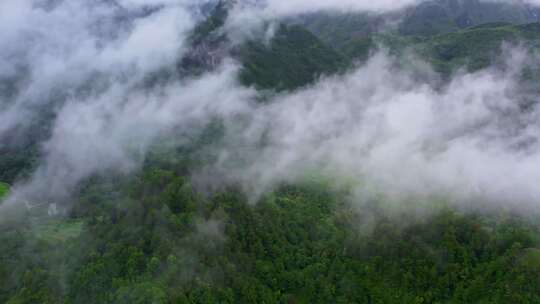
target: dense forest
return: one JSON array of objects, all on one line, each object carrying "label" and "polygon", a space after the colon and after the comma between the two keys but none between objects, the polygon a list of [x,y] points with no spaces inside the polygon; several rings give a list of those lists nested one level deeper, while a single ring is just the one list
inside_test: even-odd
[{"label": "dense forest", "polygon": [[13,223],[2,231],[2,302],[13,303],[462,303],[538,303],[539,299],[540,256],[538,227],[509,213],[489,214],[461,213],[440,206],[426,219],[397,220],[410,214],[386,215],[380,202],[372,201],[360,213],[346,203],[346,192],[333,190],[325,181],[312,180],[296,185],[284,185],[264,197],[255,205],[250,205],[239,190],[232,188],[202,198],[186,179],[175,172],[149,166],[129,181],[120,180],[91,183],[82,188],[76,206],[65,219],[26,218],[24,223]]},{"label": "dense forest", "polygon": [[[43,203],[26,208],[3,208],[0,218],[0,304],[47,303],[422,303],[540,303],[540,214],[507,208],[456,207],[451,197],[396,198],[359,185],[357,181],[343,181],[319,171],[306,172],[302,179],[281,183],[253,199],[240,184],[231,183],[209,190],[192,178],[197,171],[220,158],[213,149],[223,138],[225,127],[217,117],[195,136],[181,142],[165,139],[154,144],[134,173],[98,172],[83,180],[66,201],[51,205]],[[217,52],[226,49],[241,65],[238,82],[263,93],[282,94],[310,86],[321,78],[344,73],[366,61],[372,53],[382,49],[399,60],[409,51],[424,59],[443,79],[464,70],[476,71],[498,64],[504,52],[504,43],[517,44],[533,53],[540,45],[540,23],[532,23],[533,11],[522,11],[496,6],[489,16],[481,15],[478,8],[453,11],[437,1],[409,12],[402,28],[379,30],[382,20],[361,14],[355,15],[312,14],[279,23],[271,40],[251,38],[235,46],[223,32],[228,7],[221,1],[190,35],[191,50],[178,60],[173,73],[160,75],[164,79],[177,72],[197,76],[214,67],[216,58],[200,53],[201,49]],[[0,200],[17,192],[17,183],[28,178],[39,162],[43,142],[51,133],[54,109],[47,109],[27,130],[14,130],[12,137],[28,135],[23,142],[5,139],[0,147]],[[367,195],[360,204],[351,198],[360,190]],[[438,32],[425,32],[425,25],[435,21],[447,25],[428,27]],[[531,65],[531,73],[523,76],[523,81],[534,81],[537,77]],[[329,23],[342,28],[326,28]]]}]

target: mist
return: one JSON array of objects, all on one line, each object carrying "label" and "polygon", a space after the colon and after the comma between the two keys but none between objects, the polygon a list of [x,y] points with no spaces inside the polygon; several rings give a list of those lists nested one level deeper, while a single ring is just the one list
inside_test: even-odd
[{"label": "mist", "polygon": [[[540,191],[535,184],[540,174],[535,168],[540,163],[538,113],[535,105],[524,111],[520,106],[524,97],[518,86],[520,72],[532,58],[519,48],[508,49],[506,65],[473,73],[461,72],[442,87],[424,80],[433,76],[426,64],[414,58],[408,58],[410,65],[418,67],[429,77],[421,77],[396,63],[396,59],[382,51],[375,55],[364,65],[345,75],[323,78],[307,88],[278,94],[263,104],[256,101],[260,94],[253,88],[242,87],[238,81],[239,63],[227,58],[217,69],[195,77],[168,79],[164,84],[148,87],[143,86],[148,76],[158,72],[174,70],[177,61],[188,49],[188,35],[198,22],[194,1],[119,1],[105,1],[93,4],[82,1],[9,1],[0,4],[0,29],[7,33],[0,41],[0,75],[9,79],[21,78],[15,93],[2,99],[4,107],[0,113],[0,138],[32,122],[40,113],[41,107],[52,108],[55,114],[49,138],[41,145],[42,156],[32,176],[17,183],[7,204],[67,199],[77,184],[94,174],[111,172],[130,173],[139,169],[147,153],[157,139],[173,130],[194,134],[216,117],[222,118],[226,136],[213,151],[218,160],[193,173],[193,178],[203,184],[240,183],[254,201],[281,182],[294,182],[302,179],[306,172],[320,172],[336,179],[354,179],[360,185],[370,184],[377,191],[394,198],[440,194],[458,202],[484,201],[527,208],[538,206]],[[306,1],[269,1],[266,10],[281,16],[322,9],[393,10],[409,5],[412,1],[360,1],[318,2],[308,7]]]},{"label": "mist", "polygon": [[[21,188],[36,189],[39,197],[44,190],[54,196],[69,193],[69,189],[82,179],[102,169],[113,167],[122,170],[134,167],[125,145],[126,140],[135,140],[140,147],[145,146],[145,139],[157,131],[158,127],[140,128],[148,133],[135,136],[135,126],[142,126],[146,121],[125,118],[138,110],[143,111],[157,107],[141,88],[141,84],[148,75],[173,68],[185,49],[185,39],[198,21],[190,9],[194,2],[160,1],[147,2],[135,1],[107,1],[92,3],[85,1],[8,1],[2,3],[0,28],[6,33],[0,41],[3,50],[0,56],[1,75],[8,81],[16,84],[12,94],[2,98],[3,109],[0,113],[0,138],[4,138],[31,125],[46,111],[53,112],[55,117],[51,130],[51,137],[43,146],[43,159],[32,178]],[[149,113],[147,117],[153,117],[167,124],[162,114]],[[43,180],[53,184],[43,184]]]},{"label": "mist", "polygon": [[[235,130],[226,141],[234,143],[221,153],[221,169],[225,172],[235,172],[238,179],[252,191],[264,191],[283,180],[294,181],[303,177],[306,171],[313,170],[326,173],[335,178],[352,178],[362,184],[368,183],[382,193],[394,198],[414,196],[446,195],[457,202],[483,201],[536,207],[539,196],[535,181],[540,173],[535,169],[540,159],[538,148],[538,113],[535,106],[527,111],[521,110],[522,98],[518,82],[520,70],[530,60],[523,50],[508,51],[506,68],[493,68],[470,74],[461,73],[441,89],[419,80],[416,74],[400,69],[388,55],[380,53],[371,58],[368,63],[348,75],[324,79],[309,88],[278,97],[249,114],[250,122]],[[239,155],[246,156],[252,165],[239,169],[226,164]],[[258,145],[262,137],[266,141],[262,146]],[[239,135],[236,133],[239,129],[246,130]]]}]

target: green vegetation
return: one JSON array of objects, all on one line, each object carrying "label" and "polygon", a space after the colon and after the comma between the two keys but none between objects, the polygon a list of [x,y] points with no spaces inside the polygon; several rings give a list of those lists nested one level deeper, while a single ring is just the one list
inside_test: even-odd
[{"label": "green vegetation", "polygon": [[35,237],[40,240],[46,241],[52,243],[64,242],[68,240],[73,238],[77,238],[81,233],[85,223],[81,220],[57,220],[53,219],[51,220],[47,220],[43,223],[38,224],[34,229],[35,233]]},{"label": "green vegetation", "polygon": [[519,261],[519,266],[528,269],[536,270],[536,271],[540,270],[540,249],[530,248],[524,251]]},{"label": "green vegetation", "polygon": [[497,22],[505,22],[515,24],[538,22],[538,9],[519,2],[463,0],[459,1],[451,0],[429,0],[409,10],[400,26],[400,33],[406,35],[437,35],[441,33],[446,33],[482,24]]},{"label": "green vegetation", "polygon": [[[119,183],[101,182],[87,188],[80,193],[76,219],[48,221],[38,226],[39,232],[21,240],[25,227],[4,227],[0,235],[3,245],[0,249],[0,301],[7,303],[444,303],[537,303],[540,299],[540,232],[537,226],[510,215],[463,214],[443,208],[430,217],[420,218],[407,211],[389,217],[380,207],[380,202],[372,201],[359,212],[347,202],[348,193],[329,189],[324,181],[282,186],[265,196],[255,205],[250,205],[240,191],[232,188],[205,198],[195,192],[186,179],[171,171],[148,167],[137,178]],[[117,186],[124,195],[110,201],[107,194],[97,190]],[[408,223],[397,219],[409,218]]]},{"label": "green vegetation", "polygon": [[8,193],[10,188],[8,184],[0,182],[0,200],[5,197]]},{"label": "green vegetation", "polygon": [[[251,41],[242,47],[239,53],[244,69],[239,77],[245,85],[255,85],[258,89],[293,90],[313,82],[321,75],[331,75],[345,70],[355,61],[365,62],[373,51],[381,47],[389,50],[391,54],[398,57],[407,54],[405,50],[411,51],[432,64],[433,68],[447,78],[460,69],[464,68],[470,71],[476,71],[500,62],[504,44],[522,46],[536,51],[540,45],[540,23],[519,25],[497,22],[477,26],[444,34],[429,36],[402,36],[395,33],[371,33],[350,37],[341,43],[330,42],[335,49],[322,42],[329,39],[326,32],[318,33],[320,40],[300,26],[296,25],[281,27],[273,40],[266,44],[262,41]],[[537,77],[532,70],[529,78]]]},{"label": "green vegetation", "polygon": [[313,33],[326,44],[334,47],[337,49],[341,49],[346,45],[355,40],[365,38],[378,31],[381,24],[384,24],[384,20],[382,17],[368,14],[358,13],[323,13],[322,12],[301,17],[290,21],[290,23],[300,25]]},{"label": "green vegetation", "polygon": [[239,79],[246,85],[253,85],[259,89],[292,90],[314,82],[320,75],[337,73],[347,67],[347,61],[345,57],[330,47],[321,42],[318,38],[300,26],[291,26],[281,25],[268,45],[263,41],[250,41],[240,49],[240,57],[243,64],[243,69]]},{"label": "green vegetation", "polygon": [[453,33],[436,36],[420,43],[415,46],[418,50],[429,58],[436,68],[442,71],[452,71],[459,67],[464,66],[473,71],[487,67],[496,62],[500,57],[503,43],[514,45],[522,43],[524,47],[536,47],[540,39],[540,23],[516,26],[507,24],[495,23],[471,28]]},{"label": "green vegetation", "polygon": [[448,76],[460,69],[464,68],[470,71],[476,71],[500,63],[505,43],[510,46],[519,46],[532,51],[538,51],[540,44],[540,23],[535,23],[520,25],[515,25],[500,22],[481,25],[445,34],[434,35],[429,37],[419,36],[404,36],[389,32],[383,33],[375,33],[366,37],[356,39],[352,39],[338,50],[352,60],[365,60],[372,51],[382,47],[387,50],[393,55],[398,57],[408,53],[404,50],[408,50],[432,64],[433,68],[444,76]]},{"label": "green vegetation", "polygon": [[210,15],[206,20],[202,22],[194,29],[193,33],[190,38],[191,44],[196,45],[203,43],[208,37],[210,35],[224,25],[228,15],[227,1],[220,0],[212,11]]},{"label": "green vegetation", "polygon": [[519,45],[536,51],[540,46],[540,23],[525,23],[538,20],[531,9],[525,9],[520,5],[510,5],[502,3],[480,3],[473,1],[464,1],[458,4],[453,4],[449,1],[430,1],[409,12],[399,30],[381,32],[379,25],[383,23],[383,17],[360,14],[315,14],[301,18],[297,23],[310,30],[324,43],[331,46],[345,57],[345,62],[358,61],[365,61],[371,52],[381,47],[390,51],[392,55],[401,56],[409,50],[431,63],[436,71],[447,77],[461,68],[473,71],[485,68],[500,61],[503,43],[513,46]]},{"label": "green vegetation", "polygon": [[[191,176],[194,171],[216,160],[214,145],[223,139],[225,125],[217,118],[196,133],[188,144],[177,138],[165,138],[149,152],[140,171],[129,175],[93,176],[81,184],[69,201],[66,216],[50,217],[22,209],[16,218],[0,223],[0,303],[18,304],[29,303],[313,303],[540,303],[540,228],[534,214],[529,218],[509,212],[477,212],[451,209],[445,200],[435,198],[423,201],[388,201],[364,184],[367,200],[357,203],[349,188],[359,189],[362,181],[342,177],[342,188],[331,182],[337,178],[317,172],[306,172],[304,181],[283,184],[264,194],[254,204],[235,184],[210,192],[199,192]],[[430,36],[394,33],[372,34],[371,28],[349,36],[354,27],[371,25],[370,17],[350,15],[335,27],[329,27],[335,19],[304,20],[302,24],[315,30],[313,34],[299,25],[282,25],[270,41],[250,41],[232,51],[243,65],[240,78],[243,83],[262,90],[288,91],[308,85],[322,75],[339,73],[348,68],[353,60],[364,60],[380,42],[398,57],[406,49],[412,49],[432,63],[437,71],[448,76],[462,66],[474,71],[498,61],[501,43],[523,41],[530,48],[540,45],[540,24],[517,25],[494,23],[458,30],[463,27],[444,9],[429,11],[424,23],[410,22],[411,28],[428,26],[438,31]],[[28,143],[8,146],[0,156],[0,179],[12,183],[31,169],[38,155],[39,142],[48,136],[48,124],[36,123]],[[223,1],[214,14],[197,28],[191,38],[192,45],[208,44],[218,49],[228,39],[217,32],[227,14]],[[195,53],[184,65],[197,73],[204,58]],[[412,204],[426,212],[419,215],[405,207]],[[0,199],[10,189],[7,184],[0,183]]]},{"label": "green vegetation", "polygon": [[345,45],[356,39],[363,39],[378,32],[390,23],[396,23],[397,34],[401,36],[430,36],[453,32],[476,26],[490,23],[523,24],[539,22],[540,10],[523,3],[514,1],[442,0],[427,0],[417,5],[397,13],[381,14],[323,12],[310,14],[288,21],[295,24],[300,24],[316,35],[326,43],[340,49]]}]

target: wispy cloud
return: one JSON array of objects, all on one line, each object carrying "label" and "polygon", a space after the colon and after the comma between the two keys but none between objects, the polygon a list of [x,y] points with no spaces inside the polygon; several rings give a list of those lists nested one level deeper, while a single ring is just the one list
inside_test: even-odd
[{"label": "wispy cloud", "polygon": [[[197,179],[219,174],[227,181],[240,181],[254,197],[281,181],[294,180],[309,170],[335,173],[368,181],[391,195],[419,195],[441,192],[465,201],[474,198],[532,206],[537,204],[540,193],[535,183],[540,174],[535,168],[540,163],[538,113],[534,106],[525,113],[519,106],[522,96],[517,88],[517,76],[527,57],[521,52],[510,52],[508,59],[513,61],[505,71],[490,69],[471,74],[458,75],[442,89],[437,89],[393,64],[391,59],[383,54],[375,55],[366,65],[347,75],[324,79],[303,90],[278,95],[265,104],[255,103],[257,92],[237,84],[237,64],[227,60],[216,70],[191,79],[175,79],[154,87],[144,87],[144,78],[163,70],[170,71],[187,48],[186,38],[196,23],[191,12],[193,1],[158,1],[149,6],[147,1],[130,1],[90,3],[76,0],[59,2],[55,7],[45,8],[33,1],[1,2],[0,7],[0,29],[5,33],[0,40],[0,76],[10,79],[22,73],[23,79],[14,96],[2,99],[3,109],[0,113],[0,137],[37,117],[36,105],[52,106],[55,113],[51,135],[42,146],[43,158],[31,178],[16,185],[13,193],[35,199],[65,197],[76,184],[93,174],[110,170],[128,172],[138,167],[152,143],[161,135],[173,129],[198,130],[216,116],[222,117],[227,130],[224,144],[215,150],[220,160],[197,173]],[[371,1],[312,2],[298,1],[286,2],[270,1],[266,10],[281,15],[325,8],[387,10],[407,5],[410,1]]]}]

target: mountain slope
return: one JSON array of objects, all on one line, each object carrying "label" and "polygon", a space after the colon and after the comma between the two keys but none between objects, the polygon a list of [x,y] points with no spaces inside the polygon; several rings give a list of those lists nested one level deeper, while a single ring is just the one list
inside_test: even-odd
[{"label": "mountain slope", "polygon": [[[338,187],[339,172],[327,178],[314,174],[293,182],[287,180],[253,199],[235,183],[204,191],[200,190],[192,171],[208,168],[208,179],[221,179],[223,173],[208,165],[222,153],[214,142],[224,139],[225,124],[217,117],[199,130],[176,130],[159,138],[138,169],[128,174],[104,172],[85,179],[69,198],[70,208],[61,216],[48,216],[47,206],[30,211],[22,205],[20,217],[1,212],[0,232],[0,303],[16,304],[45,303],[76,304],[119,303],[163,304],[176,303],[527,303],[540,303],[540,226],[535,214],[517,216],[509,210],[451,210],[455,203],[422,196],[379,195],[351,180]],[[310,85],[322,75],[340,73],[381,45],[398,57],[413,50],[443,74],[450,75],[459,68],[480,69],[497,62],[503,42],[522,43],[531,49],[540,45],[540,23],[521,25],[494,23],[460,29],[445,8],[434,10],[435,19],[449,21],[432,33],[378,32],[377,26],[351,15],[341,23],[333,24],[332,17],[317,25],[304,24],[319,31],[312,33],[300,25],[281,25],[270,40],[254,39],[236,47],[221,30],[227,16],[225,2],[218,3],[190,37],[191,50],[162,79],[172,82],[184,77],[196,77],[219,66],[230,55],[241,64],[240,81],[259,90],[279,91],[283,94]],[[30,167],[49,131],[45,126],[54,120],[41,110],[42,120],[36,120],[39,128],[30,130],[32,137],[18,146],[4,140],[0,146],[0,180],[12,181]],[[403,127],[415,127],[414,116],[404,116]],[[274,169],[264,165],[256,169],[265,174]],[[0,182],[0,200],[9,187]],[[317,124],[329,111],[314,115]],[[354,119],[364,119],[360,113],[350,111]],[[431,27],[429,14],[421,18]],[[376,132],[377,140],[386,138],[381,132]],[[351,149],[350,153],[367,153],[359,149]],[[386,121],[386,112],[375,111]],[[294,124],[305,117],[294,115]],[[157,81],[148,81],[148,86],[159,85]],[[340,156],[340,143],[333,152]],[[12,134],[16,138],[26,138],[24,134]],[[327,25],[335,25],[329,32],[324,29]],[[323,119],[319,126],[328,127]]]},{"label": "mountain slope", "polygon": [[493,23],[469,28],[455,32],[433,36],[428,38],[404,39],[406,43],[434,65],[435,69],[446,74],[450,73],[462,67],[466,67],[470,71],[475,71],[489,66],[500,60],[504,45],[516,47],[519,46],[526,49],[535,50],[540,46],[540,23],[535,23],[520,25],[516,25],[501,23]]},{"label": "mountain slope", "polygon": [[290,26],[283,24],[279,25],[273,36],[267,41],[263,38],[253,39],[234,47],[222,30],[230,8],[228,2],[219,1],[208,19],[200,24],[195,30],[190,40],[192,46],[190,52],[181,60],[180,69],[184,72],[196,74],[206,70],[210,70],[218,66],[226,56],[230,55],[238,60],[242,65],[240,80],[245,86],[254,86],[259,89],[280,91],[285,90],[293,90],[311,83],[321,75],[335,73],[345,68],[348,62],[345,57],[324,43],[316,36],[299,25]]},{"label": "mountain slope", "polygon": [[400,27],[400,33],[408,35],[430,35],[453,31],[481,24],[497,22],[504,22],[516,24],[530,23],[540,21],[540,10],[536,8],[521,2],[516,2],[469,0],[430,0],[422,3],[408,10],[404,19]]},{"label": "mountain slope", "polygon": [[323,74],[333,74],[345,68],[347,64],[346,58],[322,42],[315,36],[300,26],[291,26],[281,25],[272,39],[267,45],[262,41],[250,41],[240,48],[239,55],[243,68],[240,77],[241,81],[248,86],[253,85],[260,89],[291,90],[307,85]]},{"label": "mountain slope", "polygon": [[515,24],[535,23],[540,21],[540,8],[522,2],[514,1],[455,0],[426,0],[412,7],[396,12],[382,14],[372,13],[358,13],[352,12],[348,13],[324,12],[309,14],[288,20],[289,22],[301,24],[324,41],[339,48],[352,40],[362,38],[382,30],[388,30],[397,31],[400,35],[427,36],[442,34],[459,30],[482,24],[500,22]]},{"label": "mountain slope", "polygon": [[411,50],[421,58],[432,64],[435,70],[445,75],[449,75],[461,68],[465,68],[470,71],[475,71],[489,66],[501,60],[502,51],[504,47],[518,47],[531,50],[531,51],[540,49],[540,23],[535,23],[516,25],[505,23],[489,23],[452,32],[429,36],[412,36],[389,32],[375,33],[364,38],[352,39],[339,50],[353,59],[364,59],[369,53],[379,49],[384,49],[397,56],[405,54]]}]

